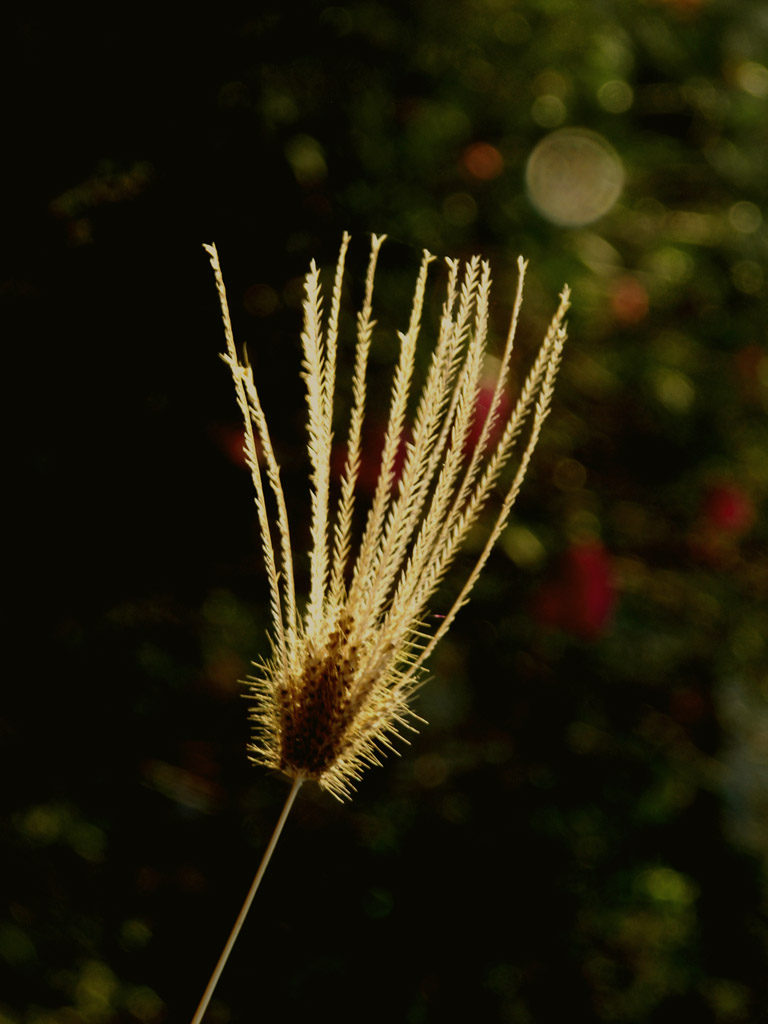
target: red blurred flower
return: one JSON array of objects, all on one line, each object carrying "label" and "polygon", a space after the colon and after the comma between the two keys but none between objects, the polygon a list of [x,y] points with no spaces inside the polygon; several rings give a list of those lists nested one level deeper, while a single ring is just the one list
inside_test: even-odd
[{"label": "red blurred flower", "polygon": [[596,639],[608,628],[616,604],[617,594],[611,559],[603,544],[598,541],[572,543],[563,556],[556,577],[541,586],[534,603],[534,615],[540,622],[558,627],[585,639]]},{"label": "red blurred flower", "polygon": [[649,308],[649,295],[643,283],[632,275],[622,275],[614,280],[611,285],[610,298],[611,308],[616,319],[619,323],[627,325],[637,323],[647,315]]},{"label": "red blurred flower", "polygon": [[497,177],[502,173],[504,166],[503,156],[495,146],[484,142],[475,142],[466,147],[462,154],[461,159],[465,169],[475,178],[481,180],[491,180]]},{"label": "red blurred flower", "polygon": [[[484,425],[490,411],[496,384],[496,379],[489,376],[484,378],[481,382],[476,402],[475,418],[468,435],[465,449],[468,456],[473,451],[480,437]],[[512,404],[508,393],[505,389],[501,395],[496,419],[489,433],[489,437],[486,443],[486,450],[491,450],[501,436],[512,409]]]},{"label": "red blurred flower", "polygon": [[711,487],[703,501],[703,518],[708,526],[720,532],[739,534],[746,532],[755,522],[756,516],[755,508],[751,498],[738,484],[722,484]]},{"label": "red blurred flower", "polygon": [[220,451],[232,462],[240,467],[247,468],[247,463],[244,450],[245,435],[243,427],[220,423],[210,425],[210,433]]},{"label": "red blurred flower", "polygon": [[740,485],[732,483],[720,483],[710,487],[703,496],[698,517],[692,527],[688,538],[690,550],[695,557],[720,569],[733,565],[739,556],[739,543],[742,537],[755,523],[757,515],[753,500]]}]

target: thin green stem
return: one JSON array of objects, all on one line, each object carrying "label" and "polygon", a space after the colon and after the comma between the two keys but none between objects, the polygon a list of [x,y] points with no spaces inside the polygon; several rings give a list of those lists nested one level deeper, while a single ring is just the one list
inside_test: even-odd
[{"label": "thin green stem", "polygon": [[192,1024],[201,1024],[211,998],[250,908],[290,812],[303,779],[300,775],[294,781],[280,816],[259,866],[253,882],[234,926],[211,977],[192,1021]]}]

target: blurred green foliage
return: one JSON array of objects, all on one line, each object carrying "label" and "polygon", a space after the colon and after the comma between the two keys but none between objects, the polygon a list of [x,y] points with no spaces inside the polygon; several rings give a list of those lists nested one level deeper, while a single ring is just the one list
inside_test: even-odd
[{"label": "blurred green foliage", "polygon": [[[9,240],[2,292],[23,382],[35,367],[34,395],[14,423],[24,457],[21,573],[13,592],[22,664],[0,722],[6,750],[6,910],[0,924],[0,1024],[180,1020],[191,1016],[285,796],[283,783],[246,767],[246,722],[236,682],[264,649],[265,588],[248,479],[240,470],[234,401],[215,357],[220,344],[215,297],[199,243],[218,242],[240,337],[262,377],[298,536],[307,507],[296,309],[310,256],[329,264],[345,227],[362,255],[366,232],[386,232],[374,371],[386,374],[422,246],[451,257],[481,251],[494,265],[497,330],[509,314],[518,251],[532,260],[520,345],[528,353],[564,280],[574,289],[571,338],[556,402],[512,526],[451,637],[436,654],[419,709],[430,722],[403,757],[370,774],[351,807],[304,791],[211,1011],[211,1021],[318,1015],[344,1020],[424,1022],[452,1020],[750,1024],[766,1017],[768,824],[767,528],[768,21],[763,0],[485,0],[277,4],[227,10],[61,12],[17,15],[10,136]],[[624,189],[600,218],[566,227],[530,201],[532,152],[562,129],[583,129],[619,162]],[[561,174],[577,205],[600,180],[573,157]]]}]

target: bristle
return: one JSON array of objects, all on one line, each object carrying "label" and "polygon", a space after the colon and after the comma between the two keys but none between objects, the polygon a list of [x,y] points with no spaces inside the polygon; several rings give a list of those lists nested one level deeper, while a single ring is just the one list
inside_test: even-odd
[{"label": "bristle", "polygon": [[[366,767],[378,765],[418,720],[408,701],[424,679],[423,664],[464,604],[509,516],[549,409],[566,333],[564,323],[570,296],[566,287],[519,398],[505,424],[498,424],[521,303],[526,262],[521,259],[511,323],[486,419],[470,446],[486,352],[491,275],[489,265],[474,256],[464,265],[448,259],[448,280],[438,334],[421,394],[412,399],[415,359],[431,255],[425,251],[419,268],[406,332],[399,333],[400,354],[393,378],[389,416],[377,485],[356,558],[352,552],[352,523],[366,401],[368,357],[374,323],[372,301],[375,270],[384,236],[373,236],[363,306],[359,312],[347,452],[335,522],[330,515],[330,465],[337,344],[348,236],[344,233],[333,282],[330,313],[324,326],[321,276],[313,261],[306,276],[302,367],[307,390],[311,520],[310,595],[303,616],[297,610],[288,518],[278,467],[250,365],[237,355],[215,246],[206,246],[215,272],[227,339],[225,359],[231,370],[246,428],[246,455],[256,490],[256,503],[270,585],[273,620],[272,657],[257,664],[258,674],[247,681],[254,734],[248,758],[296,779],[311,779],[341,800],[350,796]],[[443,581],[467,535],[489,501],[528,422],[526,440],[483,549],[451,608],[430,629],[427,605]],[[278,549],[273,544],[256,443],[258,439],[277,512]],[[393,487],[396,455],[407,432],[410,438],[397,485]],[[407,409],[415,405],[414,425],[408,430]]]}]

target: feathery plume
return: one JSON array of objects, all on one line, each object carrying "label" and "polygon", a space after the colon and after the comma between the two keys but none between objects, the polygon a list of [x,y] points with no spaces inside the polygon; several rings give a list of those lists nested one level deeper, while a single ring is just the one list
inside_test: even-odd
[{"label": "feathery plume", "polygon": [[[519,275],[511,322],[485,420],[476,424],[486,348],[491,277],[489,264],[474,256],[464,265],[447,259],[448,278],[437,337],[422,390],[412,398],[416,348],[420,331],[431,253],[422,253],[407,331],[398,333],[400,348],[391,390],[389,414],[375,490],[355,559],[351,558],[356,489],[361,467],[369,353],[374,325],[372,299],[377,261],[385,236],[372,236],[363,303],[359,313],[345,462],[336,509],[331,525],[331,461],[339,322],[345,261],[350,237],[344,233],[336,267],[329,313],[324,325],[320,273],[313,260],[306,276],[302,340],[311,482],[311,538],[309,596],[303,615],[298,612],[288,515],[278,465],[252,369],[245,354],[238,356],[216,247],[207,244],[221,306],[226,343],[223,358],[230,368],[245,429],[244,452],[252,477],[269,589],[272,621],[271,656],[256,663],[257,675],[249,680],[253,733],[248,755],[255,763],[284,772],[294,782],[244,903],[191,1023],[200,1024],[250,907],[302,782],[312,779],[339,799],[349,797],[366,766],[376,765],[417,718],[408,701],[423,680],[423,665],[462,607],[508,520],[548,412],[565,339],[569,291],[566,287],[513,410],[501,421],[510,362],[522,300],[526,261],[518,259]],[[519,441],[522,449],[485,544],[452,606],[431,632],[426,626],[428,605],[500,480]],[[415,412],[410,436],[406,416],[414,404]],[[275,508],[270,517],[266,490],[271,491]],[[405,458],[398,475],[398,457],[405,447]]]},{"label": "feathery plume", "polygon": [[[491,277],[489,264],[474,256],[464,266],[447,259],[448,277],[438,335],[421,393],[412,400],[415,358],[432,255],[425,251],[420,263],[407,330],[398,333],[400,347],[391,390],[389,415],[376,487],[354,563],[350,565],[357,477],[360,473],[368,359],[374,325],[372,301],[376,264],[385,236],[372,236],[363,303],[359,313],[345,462],[335,514],[331,523],[331,460],[339,321],[345,260],[350,237],[345,232],[338,257],[328,316],[324,322],[320,271],[313,260],[305,278],[302,340],[311,482],[310,592],[304,614],[298,612],[288,516],[277,462],[251,365],[236,349],[216,247],[206,244],[216,279],[226,338],[225,361],[231,370],[245,427],[245,454],[252,477],[269,587],[273,629],[270,656],[257,663],[257,675],[248,680],[253,728],[249,759],[297,780],[313,780],[338,798],[348,797],[366,766],[377,764],[416,719],[408,701],[423,679],[423,664],[462,608],[509,516],[549,409],[565,338],[569,291],[566,287],[516,403],[503,424],[499,424],[522,297],[526,263],[521,257],[512,319],[485,422],[473,431],[487,342]],[[432,632],[424,626],[428,605],[497,485],[518,443],[522,443],[517,465],[484,546],[456,600]],[[396,483],[396,459],[406,439],[408,408],[417,407],[402,469]],[[263,474],[273,495],[277,516],[270,516]]]}]

